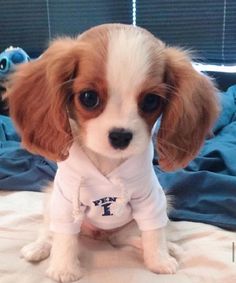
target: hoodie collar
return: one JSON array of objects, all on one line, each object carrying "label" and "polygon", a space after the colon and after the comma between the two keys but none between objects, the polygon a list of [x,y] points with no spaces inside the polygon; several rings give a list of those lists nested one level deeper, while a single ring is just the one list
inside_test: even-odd
[{"label": "hoodie collar", "polygon": [[80,176],[82,176],[88,179],[93,179],[103,181],[110,182],[114,178],[120,178],[126,180],[131,180],[135,179],[140,178],[140,175],[147,173],[147,170],[151,170],[153,156],[154,150],[152,142],[150,142],[147,148],[141,153],[133,156],[129,158],[122,163],[108,174],[104,176],[99,170],[93,163],[78,144],[73,143],[69,158],[73,159],[73,164],[71,164],[76,170]]}]

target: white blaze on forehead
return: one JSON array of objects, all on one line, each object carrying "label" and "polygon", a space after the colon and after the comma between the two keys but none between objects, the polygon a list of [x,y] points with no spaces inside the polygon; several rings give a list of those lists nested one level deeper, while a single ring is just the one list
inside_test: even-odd
[{"label": "white blaze on forehead", "polygon": [[123,96],[125,95],[129,96],[130,92],[134,92],[141,85],[145,78],[147,74],[150,67],[151,60],[150,55],[150,44],[148,44],[148,38],[141,32],[137,30],[133,29],[128,29],[122,30],[114,30],[109,34],[108,43],[107,65],[106,69],[107,75],[108,91],[112,96],[116,95]]}]

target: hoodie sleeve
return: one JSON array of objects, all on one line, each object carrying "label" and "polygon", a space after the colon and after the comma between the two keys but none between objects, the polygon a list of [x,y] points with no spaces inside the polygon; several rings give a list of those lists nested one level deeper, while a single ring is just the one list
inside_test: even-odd
[{"label": "hoodie sleeve", "polygon": [[54,186],[51,198],[50,207],[50,230],[57,233],[70,234],[76,234],[80,232],[80,229],[82,220],[80,217],[76,217],[76,212],[78,216],[78,209],[80,208],[78,202],[78,192],[80,184],[80,180],[72,175],[68,169],[66,165],[61,162],[58,167],[54,182]]},{"label": "hoodie sleeve", "polygon": [[167,209],[166,198],[161,186],[155,174],[154,170],[151,170],[151,177],[149,182],[145,182],[146,178],[143,183],[142,181],[138,190],[134,193],[131,199],[131,205],[134,219],[135,219],[141,231],[145,231],[157,229],[164,227],[168,223]]}]

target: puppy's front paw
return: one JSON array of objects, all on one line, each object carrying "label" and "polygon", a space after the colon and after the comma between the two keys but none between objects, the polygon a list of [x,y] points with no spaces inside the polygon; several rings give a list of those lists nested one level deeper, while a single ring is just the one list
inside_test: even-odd
[{"label": "puppy's front paw", "polygon": [[73,282],[80,279],[82,276],[82,272],[80,266],[79,261],[75,262],[70,264],[65,262],[63,266],[63,264],[57,264],[56,262],[50,265],[46,273],[47,273],[47,276],[54,280],[58,282],[65,283]]},{"label": "puppy's front paw", "polygon": [[153,272],[161,274],[172,274],[176,273],[178,266],[178,264],[175,258],[166,253],[166,254],[152,256],[150,257],[146,257],[145,259],[145,263],[148,269],[152,271]]},{"label": "puppy's front paw", "polygon": [[21,250],[21,255],[28,261],[35,262],[40,261],[45,259],[50,255],[51,245],[51,244],[45,241],[36,241],[24,246]]}]

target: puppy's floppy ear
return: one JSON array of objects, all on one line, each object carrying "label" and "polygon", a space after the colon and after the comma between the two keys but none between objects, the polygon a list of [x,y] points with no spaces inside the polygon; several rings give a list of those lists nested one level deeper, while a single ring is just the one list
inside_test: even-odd
[{"label": "puppy's floppy ear", "polygon": [[67,82],[73,75],[77,67],[78,53],[76,41],[69,38],[65,38],[54,41],[45,53],[39,59],[20,66],[11,79],[11,87],[7,95],[10,109],[10,114],[13,119],[22,138],[22,143],[27,149],[33,153],[40,154],[48,158],[56,161],[65,159],[68,155],[68,149],[72,141],[72,137],[66,107],[68,96],[67,90],[68,86]]},{"label": "puppy's floppy ear", "polygon": [[206,136],[209,132],[218,115],[218,102],[216,94],[216,90],[210,79],[199,73],[193,68],[189,57],[186,52],[173,48],[165,48],[166,59],[165,80],[168,91],[167,102],[163,112],[161,123],[157,138],[157,148],[160,158],[159,162],[162,169],[169,171],[185,167],[191,159],[193,159],[198,152]]}]

